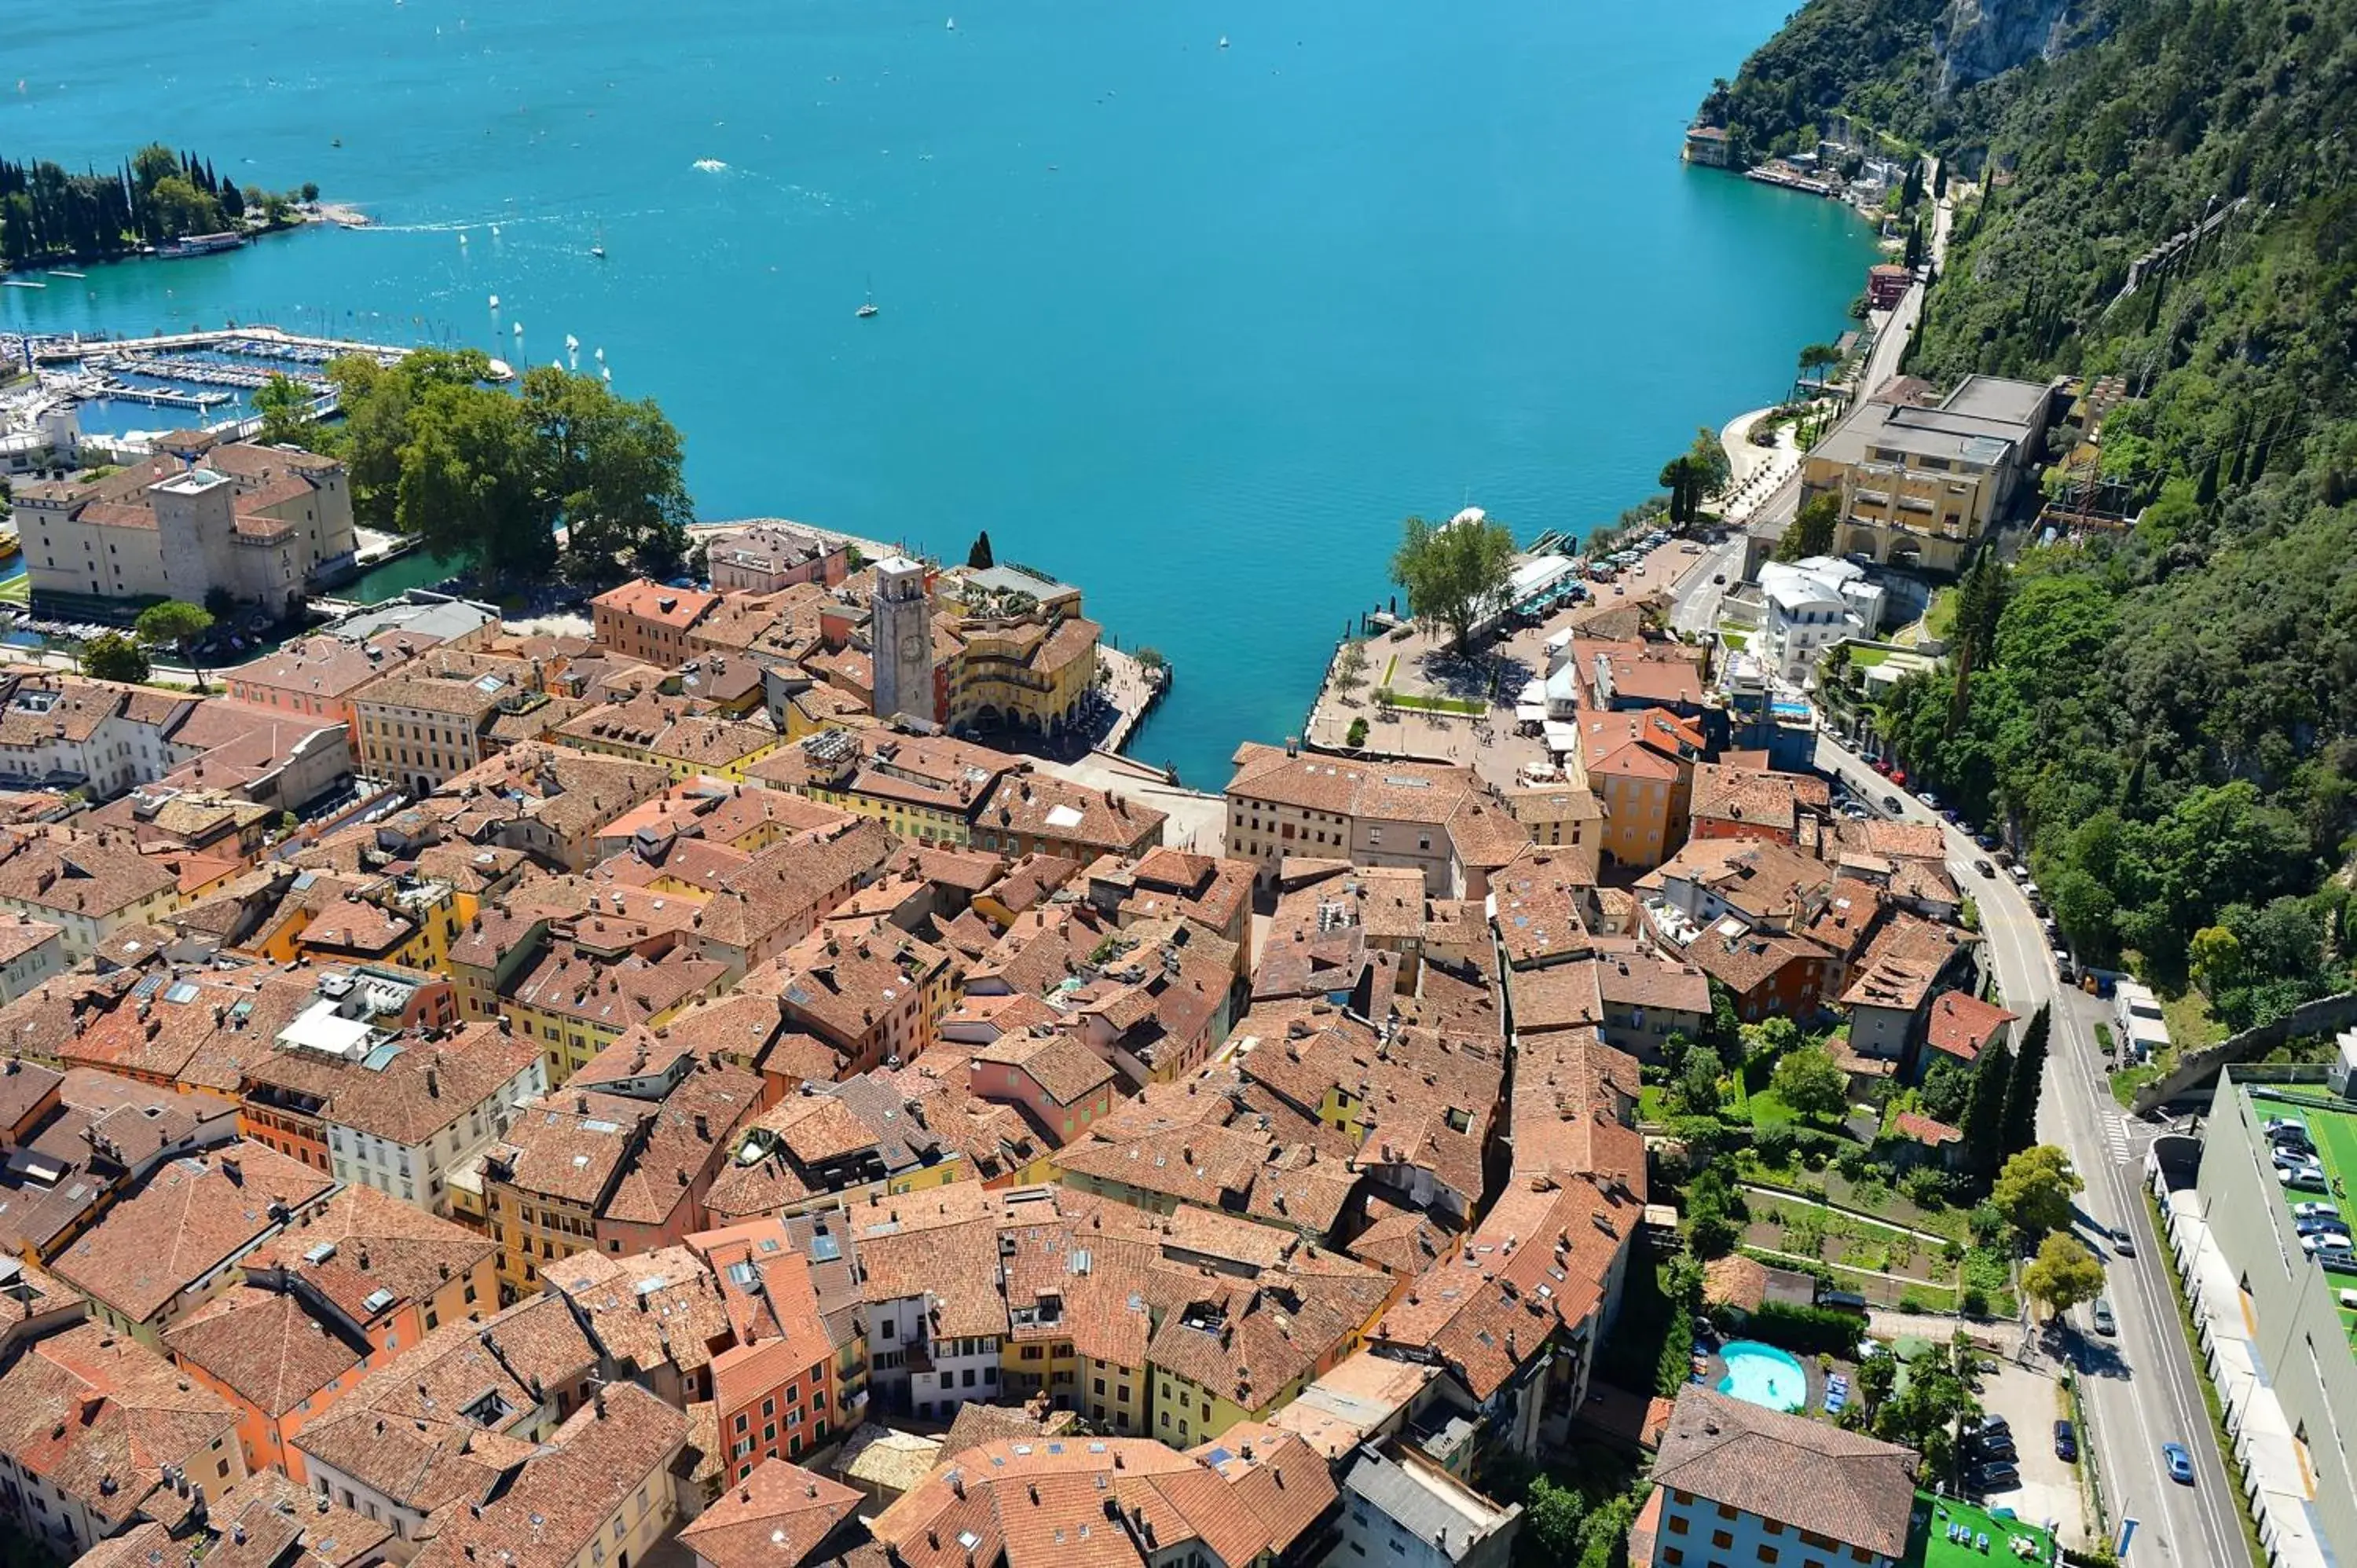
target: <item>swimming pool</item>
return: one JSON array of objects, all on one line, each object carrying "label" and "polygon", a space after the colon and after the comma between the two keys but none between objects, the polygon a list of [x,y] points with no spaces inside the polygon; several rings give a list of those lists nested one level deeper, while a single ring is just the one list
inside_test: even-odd
[{"label": "swimming pool", "polygon": [[1757,1341],[1734,1341],[1725,1345],[1720,1352],[1728,1370],[1717,1386],[1719,1391],[1773,1411],[1796,1412],[1805,1408],[1808,1398],[1807,1374],[1799,1359],[1777,1348]]}]

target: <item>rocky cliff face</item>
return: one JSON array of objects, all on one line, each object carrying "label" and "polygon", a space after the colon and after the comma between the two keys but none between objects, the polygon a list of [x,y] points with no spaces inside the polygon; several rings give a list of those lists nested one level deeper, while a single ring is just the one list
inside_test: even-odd
[{"label": "rocky cliff face", "polygon": [[1943,95],[2002,73],[2035,57],[2052,58],[2068,47],[2080,18],[2081,0],[1950,0],[1934,29],[1934,48],[1938,64],[1937,91]]}]

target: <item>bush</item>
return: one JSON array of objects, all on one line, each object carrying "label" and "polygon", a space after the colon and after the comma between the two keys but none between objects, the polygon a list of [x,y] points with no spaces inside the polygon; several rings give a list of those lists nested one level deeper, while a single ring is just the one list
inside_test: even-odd
[{"label": "bush", "polygon": [[1795,1150],[1796,1143],[1793,1128],[1781,1124],[1755,1130],[1752,1141],[1753,1149],[1762,1165],[1781,1168],[1789,1165]]},{"label": "bush", "polygon": [[1988,1316],[1989,1299],[1986,1292],[1976,1284],[1966,1284],[1961,1291],[1959,1296],[1959,1309],[1964,1316],[1975,1317]]},{"label": "bush", "polygon": [[1767,1302],[1750,1315],[1746,1330],[1753,1337],[1798,1355],[1826,1353],[1847,1355],[1853,1352],[1865,1325],[1857,1315],[1830,1308]]},{"label": "bush", "polygon": [[1900,1181],[1900,1189],[1909,1201],[1920,1208],[1929,1210],[1944,1207],[1946,1196],[1945,1183],[1942,1173],[1930,1167],[1918,1167],[1908,1172]]},{"label": "bush", "polygon": [[1364,746],[1369,730],[1369,723],[1362,715],[1353,719],[1346,734],[1346,745],[1353,749]]},{"label": "bush", "polygon": [[1851,1144],[1842,1149],[1834,1160],[1835,1166],[1844,1177],[1854,1183],[1864,1180],[1873,1166],[1867,1151],[1861,1146]]}]

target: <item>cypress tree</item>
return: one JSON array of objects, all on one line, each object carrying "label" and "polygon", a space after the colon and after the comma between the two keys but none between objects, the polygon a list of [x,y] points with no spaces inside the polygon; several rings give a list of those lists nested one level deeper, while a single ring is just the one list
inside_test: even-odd
[{"label": "cypress tree", "polygon": [[1994,1176],[2004,1156],[2007,1105],[2013,1071],[2011,1048],[2000,1041],[1978,1058],[1962,1129],[1969,1167],[1985,1178]]},{"label": "cypress tree", "polygon": [[2031,1018],[2022,1036],[2019,1052],[2012,1072],[2005,1111],[2004,1149],[2008,1155],[2036,1144],[2036,1118],[2042,1085],[2042,1071],[2048,1055],[2050,1023],[2050,1004],[2041,1004]]},{"label": "cypress tree", "polygon": [[2213,450],[2210,455],[2198,482],[2196,496],[2197,504],[2206,508],[2213,504],[2217,498],[2220,481],[2221,454]]}]

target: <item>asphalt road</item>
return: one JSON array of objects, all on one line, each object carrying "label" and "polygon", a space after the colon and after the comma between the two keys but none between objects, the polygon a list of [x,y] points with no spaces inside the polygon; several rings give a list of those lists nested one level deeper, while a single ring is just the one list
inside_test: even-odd
[{"label": "asphalt road", "polygon": [[[2124,1517],[2139,1520],[2126,1563],[2217,1568],[2247,1561],[2246,1550],[2179,1318],[2175,1297],[2142,1193],[2144,1155],[2155,1129],[2125,1115],[2112,1098],[2093,1033],[2101,1004],[2061,982],[2039,921],[2017,885],[2001,870],[1984,879],[1971,870],[1983,854],[1965,833],[1943,823],[1962,890],[1975,898],[2006,1005],[2026,1019],[2041,1002],[2054,1004],[2047,1075],[2040,1109],[2040,1136],[2063,1148],[2085,1182],[2077,1232],[2107,1262],[2107,1288],[2119,1332],[2108,1339],[2086,1331],[2068,1336],[2090,1430],[2082,1434],[2083,1449],[2093,1444],[2115,1538]],[[1877,807],[1896,795],[1906,821],[1939,822],[1935,813],[1873,772],[1857,755],[1821,734],[1816,762]],[[2168,1479],[2159,1450],[2169,1440],[2183,1443],[2194,1457],[2195,1482],[2185,1487]],[[2123,1226],[2134,1239],[2135,1257],[2120,1257],[2103,1232]]]}]

